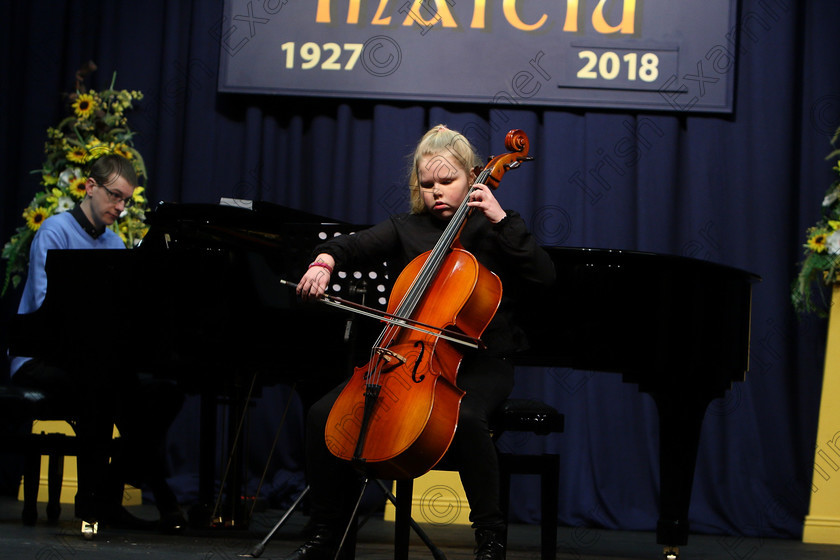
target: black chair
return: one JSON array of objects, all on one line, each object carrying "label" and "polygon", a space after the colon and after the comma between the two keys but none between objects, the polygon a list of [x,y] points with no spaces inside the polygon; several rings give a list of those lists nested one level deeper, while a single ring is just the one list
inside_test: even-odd
[{"label": "black chair", "polygon": [[[501,481],[502,507],[507,516],[509,506],[510,478],[512,474],[539,474],[541,478],[541,558],[545,560],[554,560],[556,553],[559,478],[559,457],[555,454],[525,455],[499,452]],[[552,407],[539,401],[523,399],[508,399],[490,421],[495,440],[507,431],[529,432],[541,435],[564,432],[564,416]],[[376,480],[395,508],[395,560],[408,560],[410,530],[413,528],[428,547],[435,559],[446,558],[410,516],[413,490],[413,480],[397,481],[397,495],[392,495],[382,481]],[[308,486],[264,538],[252,548],[248,556],[260,557],[273,536],[286,522],[309,491]],[[342,559],[354,558],[357,523],[355,517],[348,531],[348,539],[342,547]]]},{"label": "black chair", "polygon": [[[41,472],[41,456],[48,455],[48,488],[47,519],[52,522],[58,520],[61,511],[60,500],[65,456],[77,456],[90,448],[79,437],[62,433],[32,433],[33,422],[39,420],[72,421],[74,416],[65,405],[56,402],[39,391],[13,386],[0,386],[0,416],[8,430],[3,433],[0,443],[5,451],[23,454],[23,488],[24,504],[21,521],[27,525],[34,525],[38,518],[37,501]],[[111,444],[117,444],[116,438]]]},{"label": "black chair", "polygon": [[[541,560],[553,560],[556,554],[559,478],[559,456],[554,454],[525,455],[499,452],[501,482],[500,489],[503,512],[507,515],[509,508],[510,480],[512,474],[539,474],[541,483]],[[496,439],[504,432],[529,432],[540,435],[564,432],[564,416],[551,406],[539,401],[526,399],[508,399],[491,420],[491,428]],[[397,482],[395,511],[395,560],[407,560],[410,534],[409,523],[414,480],[402,480]]]}]

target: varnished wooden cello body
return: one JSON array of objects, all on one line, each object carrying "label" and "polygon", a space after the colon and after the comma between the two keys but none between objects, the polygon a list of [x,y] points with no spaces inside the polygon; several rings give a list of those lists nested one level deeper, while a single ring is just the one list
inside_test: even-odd
[{"label": "varnished wooden cello body", "polygon": [[[455,434],[463,391],[457,387],[457,375],[463,355],[458,341],[477,341],[494,316],[502,295],[501,281],[460,245],[459,236],[471,209],[467,204],[472,186],[433,249],[416,257],[401,273],[394,284],[387,309],[388,315],[398,319],[390,321],[372,348],[369,363],[356,369],[331,410],[325,432],[326,445],[332,454],[353,464],[370,476],[389,479],[413,478],[430,470],[445,454]],[[529,140],[522,130],[512,130],[506,136],[505,145],[509,152],[491,159],[475,180],[496,189],[504,173],[528,159]]]}]

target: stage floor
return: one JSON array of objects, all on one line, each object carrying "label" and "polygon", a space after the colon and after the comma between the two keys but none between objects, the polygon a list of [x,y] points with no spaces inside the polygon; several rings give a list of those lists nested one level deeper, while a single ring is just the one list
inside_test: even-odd
[{"label": "stage floor", "polygon": [[[283,513],[273,509],[256,514],[248,529],[200,530],[189,529],[183,534],[174,536],[148,532],[121,530],[104,530],[92,541],[84,540],[79,534],[80,525],[72,516],[72,505],[64,505],[61,518],[55,525],[41,520],[34,526],[22,526],[20,519],[22,503],[9,498],[0,498],[0,557],[18,560],[30,559],[47,560],[101,558],[111,560],[131,560],[139,558],[153,558],[157,560],[192,559],[210,560],[235,559],[250,552],[265,537]],[[687,560],[833,560],[840,557],[840,546],[810,545],[791,540],[755,539],[702,535],[690,535],[689,544],[681,549],[681,558]],[[557,560],[660,560],[663,548],[656,544],[653,533],[613,531],[559,527]],[[384,560],[393,558],[393,524],[372,516],[359,530],[356,559]],[[423,528],[449,560],[472,560],[472,531],[466,526],[439,526],[424,524]],[[512,525],[509,533],[508,560],[539,559],[539,526]],[[299,534],[306,520],[302,515],[293,515],[266,546],[261,559],[281,559],[300,544]],[[411,560],[433,558],[427,547],[412,532]],[[145,505],[131,508],[132,513],[142,518],[155,519],[154,507]],[[45,518],[45,504],[39,504],[39,515]]]}]

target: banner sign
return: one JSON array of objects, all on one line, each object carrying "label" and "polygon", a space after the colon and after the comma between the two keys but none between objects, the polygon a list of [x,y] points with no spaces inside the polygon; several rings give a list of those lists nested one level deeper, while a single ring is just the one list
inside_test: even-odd
[{"label": "banner sign", "polygon": [[220,43],[219,91],[291,95],[567,107],[597,107],[702,112],[732,112],[736,57],[736,0],[419,0],[225,0],[223,17],[211,31]]}]

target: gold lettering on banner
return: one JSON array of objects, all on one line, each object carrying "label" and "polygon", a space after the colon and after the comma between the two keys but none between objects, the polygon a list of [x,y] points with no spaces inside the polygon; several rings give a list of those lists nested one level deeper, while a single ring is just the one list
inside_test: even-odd
[{"label": "gold lettering on banner", "polygon": [[[439,23],[446,28],[459,28],[451,8],[468,10],[469,2],[446,0],[378,0],[375,12],[370,21],[370,25],[391,26],[393,6],[401,2],[400,13],[408,12],[401,26],[411,26],[416,23],[423,27],[429,27]],[[591,23],[593,31],[604,35],[619,34],[631,35],[635,33],[639,0],[599,0],[591,14]],[[505,19],[510,26],[521,31],[532,32],[544,27],[549,19],[548,13],[543,13],[533,24],[523,21],[518,8],[526,3],[519,0],[502,0],[502,10]],[[586,14],[585,3],[581,0],[567,0],[554,5],[566,8],[563,28],[564,32],[579,33],[585,25]],[[369,15],[362,13],[374,0],[348,0],[344,2],[336,2],[340,11],[346,5],[346,19],[342,15],[337,18],[349,25],[360,25]],[[487,0],[472,0],[471,29],[487,29]],[[317,0],[315,22],[331,24],[334,4],[331,0]],[[607,21],[607,16],[612,16],[613,12],[620,12],[621,20],[615,26]]]},{"label": "gold lettering on banner", "polygon": [[544,25],[548,17],[545,13],[542,16],[536,23],[529,25],[522,22],[516,10],[516,6],[517,0],[503,0],[503,12],[507,20],[514,28],[526,31],[532,31]]},{"label": "gold lettering on banner", "polygon": [[471,21],[470,27],[473,28],[484,29],[485,25],[486,4],[486,0],[475,0],[472,22]]},{"label": "gold lettering on banner", "polygon": [[348,12],[347,21],[348,24],[356,24],[359,22],[360,0],[350,0],[348,8]]},{"label": "gold lettering on banner", "polygon": [[563,31],[574,32],[578,32],[579,0],[567,0],[567,8],[566,17],[563,29]]},{"label": "gold lettering on banner", "polygon": [[383,13],[387,5],[388,0],[380,0],[379,6],[372,21],[372,25],[389,25],[391,21],[391,16],[383,17]]},{"label": "gold lettering on banner", "polygon": [[[423,26],[431,26],[440,21],[443,27],[458,27],[447,5],[447,0],[434,0],[435,6],[435,13],[431,19],[425,19],[420,14],[420,10],[426,2],[425,0],[414,0],[413,4],[403,23],[403,26],[410,26],[415,22]],[[426,8],[427,13],[430,10]]]},{"label": "gold lettering on banner", "polygon": [[330,4],[330,0],[318,0],[316,11],[316,23],[331,23]]},{"label": "gold lettering on banner", "polygon": [[612,26],[607,23],[604,17],[604,5],[607,0],[600,0],[596,7],[592,17],[593,28],[600,33],[605,34],[610,34],[618,32],[625,34],[634,34],[636,0],[623,0],[622,20],[618,25]]},{"label": "gold lettering on banner", "polygon": [[[332,5],[331,0],[318,0],[316,8],[316,23],[331,23],[331,11]],[[360,15],[361,0],[349,0],[346,24],[358,24]],[[382,17],[389,0],[380,0],[376,13],[371,23],[374,25],[386,25],[390,24],[390,16]]]}]

